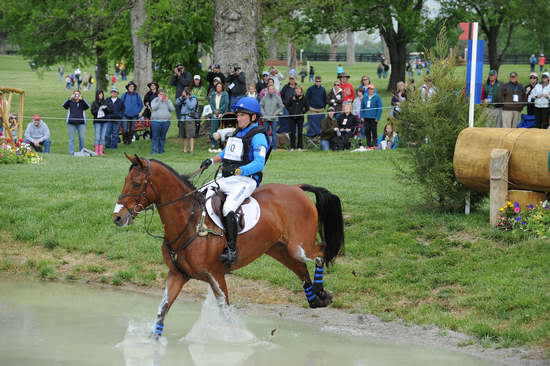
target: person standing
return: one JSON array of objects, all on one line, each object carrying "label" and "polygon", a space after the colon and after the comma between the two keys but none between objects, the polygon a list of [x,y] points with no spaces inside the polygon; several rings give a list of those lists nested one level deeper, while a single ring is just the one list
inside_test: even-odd
[{"label": "person standing", "polygon": [[93,124],[94,126],[95,137],[94,142],[96,155],[104,155],[104,149],[106,137],[108,122],[106,119],[110,112],[105,99],[103,90],[99,89],[96,93],[95,99],[91,107],[91,112],[94,118]]},{"label": "person standing", "polygon": [[58,72],[60,81],[63,81],[64,79],[64,66],[60,65],[59,67],[58,65]]},{"label": "person standing", "polygon": [[181,96],[176,101],[176,109],[179,110],[179,114],[180,118],[178,122],[179,133],[179,137],[183,139],[183,153],[194,153],[194,140],[196,137],[196,131],[195,120],[197,116],[198,101],[188,88],[184,88]]},{"label": "person standing", "polygon": [[223,116],[229,109],[229,97],[228,93],[224,89],[224,85],[220,82],[215,85],[215,91],[211,93],[209,98],[209,102],[212,112],[212,116],[210,126],[210,146],[209,152],[218,152],[218,142],[214,138],[214,133],[218,130],[220,126],[220,122]]},{"label": "person standing", "polygon": [[133,139],[133,129],[135,122],[138,118],[143,108],[143,103],[140,95],[136,92],[137,86],[132,80],[125,87],[127,91],[121,98],[124,104],[124,118],[122,123],[123,131],[124,131],[123,138],[125,144],[131,144]]},{"label": "person standing", "polygon": [[308,73],[307,73],[305,68],[303,66],[299,74],[300,75],[301,83],[303,84]]},{"label": "person standing", "polygon": [[268,91],[264,98],[261,99],[261,112],[264,117],[266,131],[269,137],[269,132],[271,133],[270,144],[269,144],[272,150],[277,150],[277,142],[278,120],[279,116],[283,113],[284,109],[284,105],[281,98],[278,94],[274,86],[272,85],[267,88]]},{"label": "person standing", "polygon": [[270,78],[272,78],[274,82],[274,85],[277,91],[281,92],[281,82],[284,78],[284,75],[280,72],[273,66],[270,69]]},{"label": "person standing", "polygon": [[341,87],[343,91],[342,96],[342,102],[345,103],[352,103],[355,98],[354,88],[352,84],[348,82],[350,77],[347,73],[344,72],[339,75],[340,85],[340,89]]},{"label": "person standing", "polygon": [[321,84],[322,80],[320,76],[316,76],[314,85],[313,85],[307,89],[306,96],[307,101],[309,106],[309,110],[308,121],[308,136],[314,136],[320,134],[320,124],[324,117],[324,110],[326,105],[327,95],[325,88]]},{"label": "person standing", "polygon": [[152,145],[151,154],[161,154],[165,152],[164,148],[167,134],[171,123],[171,113],[176,110],[172,102],[167,96],[163,89],[159,89],[158,96],[151,103],[152,116],[151,129],[152,134],[151,141]]},{"label": "person standing", "polygon": [[[303,89],[299,86],[295,86],[294,95],[290,99],[287,105],[289,114],[290,140],[291,150],[297,149],[302,151],[303,147],[303,126],[305,113],[309,110],[309,106],[307,100],[303,94]],[[296,134],[299,136],[296,142]]]},{"label": "person standing", "polygon": [[488,79],[482,90],[482,98],[488,106],[486,110],[488,114],[488,122],[491,122],[492,125],[486,127],[495,127],[499,128],[502,127],[502,104],[500,104],[501,93],[500,92],[501,85],[498,79],[498,75],[495,70],[491,70],[489,73]]},{"label": "person standing", "polygon": [[309,82],[313,82],[314,81],[315,73],[314,67],[311,65],[309,68]]},{"label": "person standing", "polygon": [[535,98],[531,96],[531,92],[533,91],[536,86],[538,82],[538,75],[535,71],[530,74],[530,80],[529,84],[525,87],[525,92],[527,104],[527,114],[533,116],[535,115],[535,108],[534,104]]},{"label": "person standing", "polygon": [[267,88],[268,86],[269,73],[264,71],[262,74],[262,78],[257,82],[255,87],[256,89],[257,94],[259,95],[263,89]]},{"label": "person standing", "polygon": [[335,109],[336,114],[338,114],[342,109],[342,94],[343,92],[339,81],[335,81],[332,88],[327,97],[327,104]]},{"label": "person standing", "polygon": [[337,69],[336,67],[337,74],[337,78],[339,78],[341,74],[345,73],[344,72],[344,68],[342,64],[338,64]]},{"label": "person standing", "polygon": [[407,95],[405,83],[403,81],[399,81],[396,85],[396,89],[392,97],[391,102],[392,107],[393,107],[391,111],[391,116],[396,119],[398,119],[398,116],[401,110],[401,103],[405,102],[407,98]]},{"label": "person standing", "polygon": [[145,95],[143,99],[144,108],[143,117],[150,121],[151,117],[151,104],[152,100],[156,98],[158,95],[159,85],[157,82],[153,81],[149,83],[148,82],[147,86],[149,89],[147,93]]},{"label": "person standing", "polygon": [[550,76],[548,72],[542,73],[542,82],[535,87],[531,93],[531,97],[535,99],[535,115],[537,119],[537,128],[548,129],[549,125],[550,107]]},{"label": "person standing", "polygon": [[111,97],[105,101],[109,112],[107,116],[108,123],[106,129],[105,148],[109,148],[116,149],[119,141],[119,137],[120,121],[123,117],[124,113],[124,104],[120,98],[118,98],[118,91],[114,86],[111,90]]},{"label": "person standing", "polygon": [[74,72],[74,75],[76,79],[77,86],[77,90],[80,90],[81,82],[82,84],[81,72],[80,68],[76,68]]},{"label": "person standing", "polygon": [[193,117],[195,125],[195,137],[199,137],[201,124],[201,118],[204,108],[204,106],[208,104],[208,89],[204,86],[200,75],[194,75],[193,80],[191,91],[191,94],[196,97],[197,101],[197,107]]},{"label": "person standing", "polygon": [[225,75],[221,72],[221,68],[219,64],[214,64],[216,65],[211,66],[206,78],[207,82],[209,83],[208,88],[208,95],[210,95],[215,88],[216,80],[214,79],[219,78],[218,82],[222,82],[225,86],[226,80]]},{"label": "person standing", "polygon": [[539,67],[539,71],[542,72],[544,71],[545,63],[546,60],[544,54],[541,53],[538,60]]},{"label": "person standing", "polygon": [[503,102],[502,121],[503,128],[516,128],[518,123],[520,120],[520,113],[524,106],[523,104],[525,100],[525,89],[518,81],[518,77],[516,72],[511,72],[509,75],[509,82],[503,85],[501,89],[501,98]]},{"label": "person standing", "polygon": [[361,108],[361,118],[363,118],[365,126],[365,133],[368,147],[372,149],[375,145],[377,140],[377,124],[381,117],[383,104],[381,99],[379,95],[375,93],[375,86],[371,84],[367,89],[367,94],[363,98]]},{"label": "person standing", "polygon": [[[192,80],[192,76],[190,72],[186,71],[185,72],[185,68],[182,64],[178,64],[174,70],[174,73],[171,78],[170,85],[175,86],[176,90],[175,97],[176,100],[180,95],[185,87],[191,87]],[[177,119],[179,120],[179,115],[177,115]],[[178,113],[180,112],[176,112],[176,114]]]},{"label": "person standing", "polygon": [[51,144],[50,137],[50,131],[46,123],[42,121],[40,115],[36,114],[32,116],[32,122],[28,124],[24,134],[24,142],[30,145],[35,151],[40,152],[49,153]]},{"label": "person standing", "polygon": [[235,66],[231,72],[227,79],[227,88],[229,92],[230,100],[230,106],[234,105],[241,98],[245,96],[247,91],[246,80],[245,74],[241,70],[240,66]]},{"label": "person standing", "polygon": [[537,59],[535,55],[536,54],[532,54],[529,59],[530,67],[530,71],[531,73],[535,72],[535,68],[537,61]]},{"label": "person standing", "polygon": [[68,112],[66,121],[69,135],[69,154],[74,156],[74,144],[75,134],[78,134],[80,152],[85,147],[86,121],[85,114],[85,110],[89,109],[89,105],[82,97],[80,91],[75,91],[67,101],[62,105]]}]

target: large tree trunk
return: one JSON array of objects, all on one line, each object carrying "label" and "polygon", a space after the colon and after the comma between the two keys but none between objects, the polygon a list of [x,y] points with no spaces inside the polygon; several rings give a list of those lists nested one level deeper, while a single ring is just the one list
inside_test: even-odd
[{"label": "large tree trunk", "polygon": [[298,60],[297,57],[297,50],[295,46],[292,42],[288,42],[288,67],[291,68],[297,69]]},{"label": "large tree trunk", "polygon": [[336,54],[338,45],[343,41],[343,33],[331,33],[329,34],[328,34],[330,41],[330,50],[329,61],[336,61],[337,56]]},{"label": "large tree trunk", "polygon": [[7,34],[3,32],[0,32],[0,54],[5,54],[7,45]]},{"label": "large tree trunk", "polygon": [[273,30],[269,32],[269,37],[270,37],[267,44],[268,50],[268,59],[275,60],[277,59],[278,53],[278,44],[276,36],[276,31],[274,28]]},{"label": "large tree trunk", "polygon": [[353,65],[355,62],[355,41],[354,32],[352,31],[347,31],[346,33],[347,43],[346,56],[348,65]]},{"label": "large tree trunk", "polygon": [[398,81],[405,81],[407,54],[407,41],[400,37],[392,30],[384,33],[381,29],[380,32],[384,39],[388,48],[391,68],[390,73],[390,77],[387,89],[389,91],[394,91]]},{"label": "large tree trunk", "polygon": [[488,43],[488,53],[490,69],[498,72],[500,65],[498,58],[498,51],[497,47],[498,37],[498,27],[489,27],[489,31],[486,35]]},{"label": "large tree trunk", "polygon": [[96,45],[95,51],[96,53],[96,76],[95,74],[96,82],[96,89],[105,91],[105,95],[109,95],[107,91],[109,84],[109,80],[106,79],[106,74],[108,74],[108,59],[104,48]]},{"label": "large tree trunk", "polygon": [[134,5],[131,10],[131,31],[133,48],[134,64],[134,75],[133,80],[138,86],[137,91],[143,96],[147,90],[147,83],[152,81],[152,55],[150,42],[146,39],[143,27],[147,19],[147,14],[145,6],[145,0],[135,0]]},{"label": "large tree trunk", "polygon": [[257,28],[260,23],[259,0],[216,0],[215,5],[214,28],[214,63],[219,64],[225,73],[229,73],[234,65],[239,65],[246,76],[246,84],[253,83],[257,80],[258,72],[258,66],[257,62],[258,56],[256,41]]}]

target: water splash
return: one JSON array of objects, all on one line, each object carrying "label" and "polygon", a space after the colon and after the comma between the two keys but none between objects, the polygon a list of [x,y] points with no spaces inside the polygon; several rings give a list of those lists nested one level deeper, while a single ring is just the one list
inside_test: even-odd
[{"label": "water splash", "polygon": [[187,335],[182,340],[192,343],[203,344],[230,343],[255,343],[257,340],[253,333],[246,328],[237,313],[234,307],[226,305],[224,299],[217,300],[209,287],[207,296],[203,304],[199,318]]},{"label": "water splash", "polygon": [[167,340],[162,336],[158,341],[150,337],[152,327],[152,323],[147,321],[142,321],[130,320],[123,341],[119,343],[115,346],[123,351],[125,363],[126,366],[156,366],[160,365],[161,358],[166,353]]}]

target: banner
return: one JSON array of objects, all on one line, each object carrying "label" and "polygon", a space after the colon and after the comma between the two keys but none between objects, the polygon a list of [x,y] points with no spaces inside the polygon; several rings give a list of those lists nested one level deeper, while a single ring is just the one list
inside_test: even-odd
[{"label": "banner", "polygon": [[475,58],[472,51],[473,40],[468,40],[468,56],[467,60],[466,83],[466,96],[470,97],[470,85],[472,62],[473,57],[476,65],[475,72],[475,87],[474,100],[475,104],[481,104],[481,94],[483,82],[484,49],[485,40],[477,40],[477,50]]}]

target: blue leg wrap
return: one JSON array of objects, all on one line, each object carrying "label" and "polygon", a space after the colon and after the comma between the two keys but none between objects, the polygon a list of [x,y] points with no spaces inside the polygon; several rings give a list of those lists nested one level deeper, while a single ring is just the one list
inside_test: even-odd
[{"label": "blue leg wrap", "polygon": [[318,296],[314,293],[312,285],[308,283],[305,283],[304,286],[304,291],[308,302],[312,302]]},{"label": "blue leg wrap", "polygon": [[163,332],[164,324],[160,323],[156,323],[155,325],[155,329],[154,329],[153,333],[160,336]]},{"label": "blue leg wrap", "polygon": [[313,289],[315,293],[317,293],[325,288],[323,286],[324,280],[323,281],[324,272],[324,267],[316,265],[315,269],[313,285]]}]

